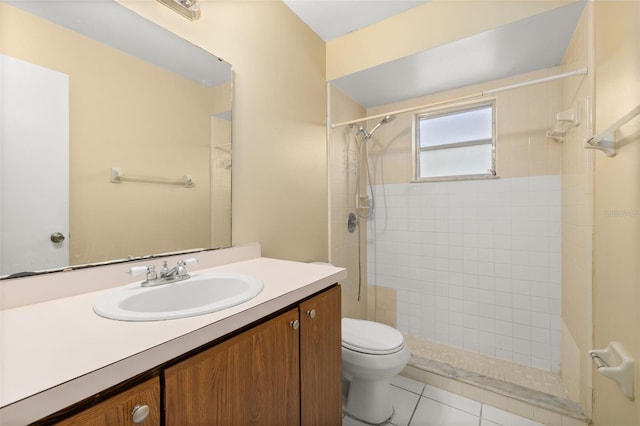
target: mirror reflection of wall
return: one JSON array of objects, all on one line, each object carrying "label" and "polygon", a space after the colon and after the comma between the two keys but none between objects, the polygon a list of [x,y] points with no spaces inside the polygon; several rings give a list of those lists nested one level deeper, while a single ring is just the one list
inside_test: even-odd
[{"label": "mirror reflection of wall", "polygon": [[[49,237],[57,228],[41,232],[39,244],[52,246],[57,250],[68,250],[69,264],[76,265],[190,249],[230,246],[231,126],[229,112],[231,108],[231,73],[229,65],[215,58],[226,70],[226,81],[210,86],[184,78],[162,68],[4,3],[0,3],[3,18],[0,54],[68,77],[69,212],[68,233],[63,243],[53,243]],[[121,167],[124,174],[165,179],[179,179],[186,174],[193,177],[195,185],[189,188],[178,185],[138,182],[111,183],[110,174],[113,166]],[[0,275],[68,265],[40,264],[31,247],[19,247],[26,260],[22,265],[10,266],[3,261]],[[28,175],[17,177],[2,175],[2,186],[12,186],[16,179],[28,179]],[[33,115],[25,121],[28,126],[38,126],[42,119]],[[29,223],[22,223],[18,234],[38,227]],[[2,79],[3,88],[12,86],[12,82]],[[25,211],[22,218],[31,218],[33,211]],[[10,226],[2,215],[2,227]],[[5,153],[2,161],[13,161]],[[3,237],[3,253],[8,251]],[[113,31],[125,31],[120,25]],[[173,55],[167,47],[166,55]]]}]

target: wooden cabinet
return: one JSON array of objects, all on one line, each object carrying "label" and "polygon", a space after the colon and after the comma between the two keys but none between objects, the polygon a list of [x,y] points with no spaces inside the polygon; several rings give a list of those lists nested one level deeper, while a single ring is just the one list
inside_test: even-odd
[{"label": "wooden cabinet", "polygon": [[341,338],[341,294],[340,287],[336,286],[304,302],[299,305],[301,330],[300,337],[301,391],[301,425],[342,425]]},{"label": "wooden cabinet", "polygon": [[[155,377],[139,385],[133,387],[125,391],[56,424],[63,425],[102,426],[121,425],[134,425],[149,426],[160,425],[161,420],[160,411],[160,387],[159,378]],[[144,413],[148,410],[148,414],[144,417]],[[145,419],[137,419],[138,416]],[[133,420],[141,420],[137,422]]]},{"label": "wooden cabinet", "polygon": [[340,288],[335,286],[301,303],[297,307],[165,370],[165,419],[167,425],[205,424],[210,425],[341,425],[341,379]]},{"label": "wooden cabinet", "polygon": [[297,425],[299,416],[299,362],[298,353],[299,331],[292,326],[298,319],[298,310],[293,309],[165,370],[165,417],[167,425]]}]

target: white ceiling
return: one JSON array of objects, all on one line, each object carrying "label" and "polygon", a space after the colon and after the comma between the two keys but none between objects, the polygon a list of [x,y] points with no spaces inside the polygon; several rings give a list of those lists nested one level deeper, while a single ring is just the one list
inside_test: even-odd
[{"label": "white ceiling", "polygon": [[[451,89],[494,80],[559,65],[585,4],[583,0],[488,31],[334,80],[332,83],[361,105],[367,108],[427,95]],[[336,38],[427,2],[425,1],[379,0],[283,0],[314,32],[326,41]]]},{"label": "white ceiling", "polygon": [[431,0],[283,0],[288,7],[319,36],[326,42],[354,31],[365,27],[430,1]]}]

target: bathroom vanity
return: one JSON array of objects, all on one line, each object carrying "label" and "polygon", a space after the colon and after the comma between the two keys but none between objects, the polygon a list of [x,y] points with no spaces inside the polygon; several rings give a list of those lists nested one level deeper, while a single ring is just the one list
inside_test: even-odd
[{"label": "bathroom vanity", "polygon": [[165,386],[164,390],[166,425],[201,424],[222,424],[325,425],[341,423],[340,288],[333,286],[273,318],[169,368],[164,371]]},{"label": "bathroom vanity", "polygon": [[166,321],[130,322],[109,320],[92,313],[91,306],[107,289],[3,310],[3,348],[0,423],[7,425],[40,422],[44,424],[133,424],[136,419],[144,425],[227,424],[341,424],[340,288],[336,283],[347,275],[343,268],[261,258],[254,247],[227,263],[202,269],[250,274],[263,280],[264,290],[252,300],[226,310],[200,316]]}]

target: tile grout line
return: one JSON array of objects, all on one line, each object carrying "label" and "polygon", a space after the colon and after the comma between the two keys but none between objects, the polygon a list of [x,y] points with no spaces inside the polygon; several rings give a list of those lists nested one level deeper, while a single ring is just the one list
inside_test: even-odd
[{"label": "tile grout line", "polygon": [[422,389],[419,395],[416,403],[409,419],[407,426],[411,426],[414,417],[417,410],[418,406],[420,403],[424,393],[424,391],[426,388],[426,384],[422,383]]}]

